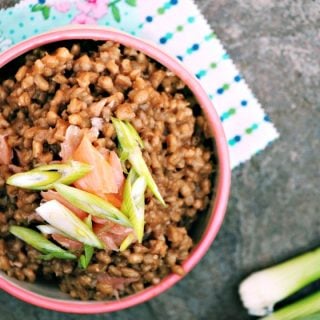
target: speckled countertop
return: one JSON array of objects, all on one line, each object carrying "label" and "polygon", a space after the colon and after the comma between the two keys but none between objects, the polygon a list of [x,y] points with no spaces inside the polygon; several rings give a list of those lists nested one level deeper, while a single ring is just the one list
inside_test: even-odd
[{"label": "speckled countertop", "polygon": [[[308,249],[320,245],[319,235],[320,221],[319,181],[320,175],[320,63],[320,0],[198,0],[198,5],[226,47],[244,76],[280,131],[281,138],[266,150],[241,167],[233,171],[231,197],[227,216],[219,235],[206,256],[188,276],[172,289],[149,302],[131,309],[107,315],[87,316],[65,315],[40,309],[21,302],[4,293],[0,293],[0,320],[32,320],[41,319],[88,320],[108,319],[119,320],[154,319],[181,320],[207,319],[214,320],[236,320],[249,319],[238,300],[237,287],[241,279],[252,271],[271,264]],[[12,5],[15,0],[1,0],[0,7]]]}]

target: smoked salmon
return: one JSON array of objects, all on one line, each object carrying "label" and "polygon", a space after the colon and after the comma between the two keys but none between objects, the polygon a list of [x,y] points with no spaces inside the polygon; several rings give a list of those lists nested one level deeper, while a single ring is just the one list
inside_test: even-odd
[{"label": "smoked salmon", "polygon": [[105,199],[118,208],[121,207],[124,181],[124,177],[120,160],[115,152],[104,149],[98,151],[92,144],[89,136],[78,127],[73,125],[70,125],[67,130],[64,142],[61,145],[61,150],[60,155],[63,161],[74,160],[92,165],[94,169],[88,174],[75,182],[74,186],[85,191],[95,194]]},{"label": "smoked salmon", "polygon": [[118,251],[120,246],[122,242],[129,234],[133,232],[132,228],[125,227],[106,219],[100,219],[93,216],[93,230],[99,239],[99,240],[103,242],[107,248],[111,250]]},{"label": "smoked salmon", "polygon": [[63,247],[72,251],[77,251],[82,249],[83,248],[83,244],[80,242],[76,240],[71,239],[60,234],[52,234],[51,237]]}]

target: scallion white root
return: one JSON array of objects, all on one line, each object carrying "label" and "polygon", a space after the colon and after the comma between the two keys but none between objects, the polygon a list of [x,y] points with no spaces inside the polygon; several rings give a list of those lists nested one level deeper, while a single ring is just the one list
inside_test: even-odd
[{"label": "scallion white root", "polygon": [[89,227],[72,212],[57,201],[56,200],[51,200],[39,206],[35,211],[47,222],[55,228],[56,228],[72,238],[90,246],[102,249],[103,246],[97,237]]},{"label": "scallion white root", "polygon": [[264,316],[271,312],[275,304],[301,289],[302,288],[320,278],[320,249],[318,249],[302,255],[270,268],[254,273],[244,280],[240,285],[239,291],[241,299],[244,305],[248,310],[251,315]]}]

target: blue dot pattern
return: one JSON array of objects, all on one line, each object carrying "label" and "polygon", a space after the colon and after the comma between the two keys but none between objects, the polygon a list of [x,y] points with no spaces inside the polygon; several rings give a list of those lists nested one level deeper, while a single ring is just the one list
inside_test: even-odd
[{"label": "blue dot pattern", "polygon": [[192,46],[192,50],[195,51],[199,49],[199,44],[193,44]]},{"label": "blue dot pattern", "polygon": [[241,106],[246,107],[248,104],[247,100],[242,100],[241,102]]}]

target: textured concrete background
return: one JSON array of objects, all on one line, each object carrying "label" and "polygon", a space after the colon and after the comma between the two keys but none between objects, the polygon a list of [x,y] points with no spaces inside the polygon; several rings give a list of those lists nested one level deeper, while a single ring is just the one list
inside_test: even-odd
[{"label": "textured concrete background", "polygon": [[[108,315],[87,316],[67,315],[42,310],[18,301],[4,293],[0,293],[0,319],[17,319],[32,320],[36,319],[95,320],[101,319],[126,320],[132,319],[236,320],[249,319],[241,306],[237,293],[237,286],[241,279],[251,272],[279,261],[320,244],[319,238],[320,220],[319,190],[320,148],[320,4],[319,0],[201,0],[196,2],[226,47],[249,84],[273,120],[282,137],[264,152],[233,172],[233,185],[228,214],[219,235],[208,253],[198,266],[182,281],[172,289],[152,301],[131,309]],[[13,1],[1,1],[2,6]]]}]

